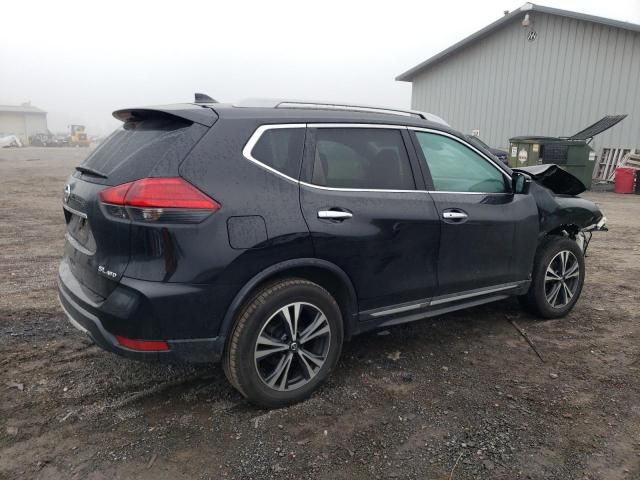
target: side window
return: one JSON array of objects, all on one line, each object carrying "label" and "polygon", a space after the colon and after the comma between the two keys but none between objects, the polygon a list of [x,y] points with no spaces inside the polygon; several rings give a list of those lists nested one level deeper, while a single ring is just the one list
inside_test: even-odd
[{"label": "side window", "polygon": [[503,193],[508,190],[504,175],[498,169],[485,159],[469,148],[452,138],[437,134],[422,132],[415,132],[425,157],[436,191],[469,192]]},{"label": "side window", "polygon": [[251,154],[255,159],[268,166],[292,178],[297,179],[299,174],[300,165],[303,153],[305,132],[305,128],[275,128],[264,131],[256,144],[252,149]]},{"label": "side window", "polygon": [[313,153],[313,164],[312,183],[317,185],[338,188],[385,189],[407,190],[416,189],[413,176],[401,132],[399,130],[371,128],[317,128],[315,132],[315,149]]}]

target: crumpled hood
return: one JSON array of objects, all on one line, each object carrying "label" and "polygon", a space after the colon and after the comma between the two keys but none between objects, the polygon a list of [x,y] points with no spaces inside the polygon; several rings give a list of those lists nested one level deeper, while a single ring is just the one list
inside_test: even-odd
[{"label": "crumpled hood", "polygon": [[564,195],[578,195],[586,190],[585,186],[578,178],[554,164],[543,164],[541,165],[513,168],[513,171],[518,171],[530,175],[535,182],[550,190],[554,193]]}]

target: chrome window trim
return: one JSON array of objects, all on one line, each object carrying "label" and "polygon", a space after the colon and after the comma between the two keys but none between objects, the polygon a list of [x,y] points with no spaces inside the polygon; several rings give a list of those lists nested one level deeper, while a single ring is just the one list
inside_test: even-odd
[{"label": "chrome window trim", "polygon": [[344,188],[340,187],[331,187],[321,186],[301,181],[299,181],[299,184],[304,186],[322,190],[332,191],[355,192],[365,192],[388,193],[429,193],[425,190],[420,190],[412,189],[414,190],[375,189]]},{"label": "chrome window trim", "polygon": [[378,124],[333,123],[314,123],[312,124],[267,124],[259,126],[251,136],[243,148],[242,153],[245,158],[260,167],[289,181],[312,188],[323,190],[353,192],[403,193],[426,192],[425,190],[420,190],[368,189],[350,188],[328,187],[316,185],[295,179],[261,162],[252,155],[252,150],[258,142],[265,131],[273,129],[296,128],[378,128],[402,130],[408,127],[400,125]]},{"label": "chrome window trim", "polygon": [[307,124],[267,124],[259,126],[250,137],[242,151],[243,156],[248,160],[262,168],[290,181],[296,183],[300,183],[299,180],[293,178],[261,162],[252,155],[252,150],[265,132],[269,130],[291,128],[289,129],[306,128]]},{"label": "chrome window trim", "polygon": [[[406,127],[410,130],[416,132],[421,132],[430,133],[451,138],[461,144],[469,148],[491,164],[495,168],[500,172],[509,180],[511,180],[511,176],[499,165],[489,157],[479,150],[474,146],[468,142],[454,135],[438,130],[426,128],[418,127]],[[509,193],[507,192],[493,192],[496,193]]]},{"label": "chrome window trim", "polygon": [[307,124],[307,128],[370,128],[402,130],[406,130],[408,127],[403,125],[385,124],[354,123],[330,123],[311,123]]},{"label": "chrome window trim", "polygon": [[448,133],[433,129],[387,124],[349,123],[316,123],[266,124],[259,126],[249,138],[242,151],[243,156],[248,160],[256,165],[289,181],[306,187],[329,191],[384,193],[415,193],[473,195],[511,195],[511,192],[465,192],[445,191],[410,189],[412,190],[396,189],[368,189],[331,187],[321,186],[295,179],[261,162],[252,155],[252,151],[264,132],[273,129],[296,128],[372,128],[421,131],[450,137],[469,147],[488,161],[509,179],[509,175],[481,152],[471,145]]}]

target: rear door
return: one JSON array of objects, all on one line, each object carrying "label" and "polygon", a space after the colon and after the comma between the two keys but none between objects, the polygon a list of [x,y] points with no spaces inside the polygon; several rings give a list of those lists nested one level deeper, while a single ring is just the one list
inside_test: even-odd
[{"label": "rear door", "polygon": [[437,288],[436,267],[440,225],[433,201],[423,190],[423,179],[413,173],[419,171],[414,151],[406,148],[411,142],[404,127],[382,127],[374,125],[348,125],[316,124],[308,126],[300,194],[303,213],[311,233],[316,256],[336,264],[346,272],[351,279],[357,292],[360,310],[376,315],[376,310],[400,305],[396,310],[414,307],[401,305],[430,298]]},{"label": "rear door", "polygon": [[469,144],[453,135],[435,130],[413,130],[412,134],[436,207],[441,224],[440,251],[438,260],[439,296],[492,287],[502,288],[519,281],[526,280],[529,276],[537,243],[538,223],[537,207],[532,195],[512,194],[509,174]]}]

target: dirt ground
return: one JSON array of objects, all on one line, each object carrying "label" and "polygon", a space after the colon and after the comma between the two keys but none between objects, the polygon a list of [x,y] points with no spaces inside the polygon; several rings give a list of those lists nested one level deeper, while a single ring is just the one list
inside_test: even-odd
[{"label": "dirt ground", "polygon": [[[505,301],[358,337],[346,345],[337,370],[311,400],[279,411],[256,410],[228,385],[220,367],[153,365],[126,360],[96,348],[68,323],[58,305],[55,288],[57,265],[62,251],[64,227],[60,196],[67,176],[88,152],[82,149],[24,149],[0,149],[0,479],[129,479],[311,478],[324,479],[417,478],[422,479],[640,479],[640,196],[591,193],[584,195],[598,203],[609,219],[610,232],[594,234],[587,261],[587,278],[580,302],[567,319],[541,322],[521,312],[516,301]],[[507,318],[512,316],[534,342],[545,361],[540,360]]]}]

